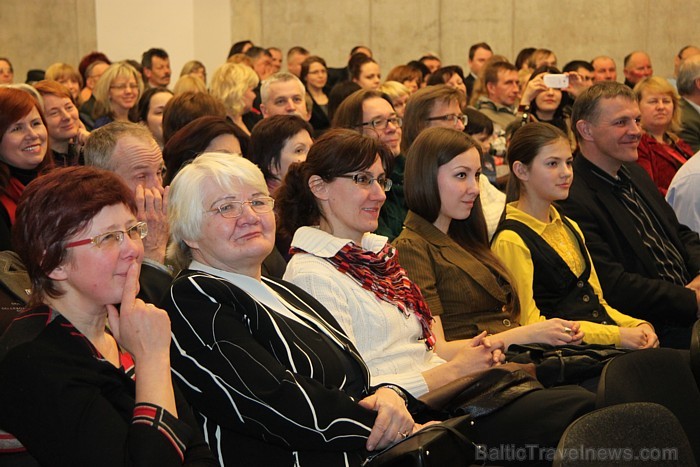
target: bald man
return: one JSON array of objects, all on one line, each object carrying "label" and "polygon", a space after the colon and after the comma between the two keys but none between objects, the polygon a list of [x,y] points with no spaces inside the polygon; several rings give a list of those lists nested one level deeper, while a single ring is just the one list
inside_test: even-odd
[{"label": "bald man", "polygon": [[594,83],[605,81],[617,81],[616,63],[610,56],[598,56],[590,62],[594,69],[593,75],[594,73],[593,79]]},{"label": "bald man", "polygon": [[625,57],[624,62],[624,66],[625,84],[631,88],[633,88],[640,81],[645,78],[653,75],[653,69],[650,57],[644,51],[635,51]]}]

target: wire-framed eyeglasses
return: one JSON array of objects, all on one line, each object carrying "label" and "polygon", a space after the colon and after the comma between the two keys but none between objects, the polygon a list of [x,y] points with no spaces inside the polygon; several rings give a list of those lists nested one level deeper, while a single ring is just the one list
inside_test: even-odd
[{"label": "wire-framed eyeglasses", "polygon": [[68,243],[65,248],[71,248],[91,244],[99,248],[102,248],[114,246],[122,244],[126,236],[133,240],[142,239],[146,237],[148,233],[148,227],[146,222],[138,222],[138,223],[129,228],[124,231],[119,230],[107,232],[93,237]]},{"label": "wire-framed eyeglasses", "polygon": [[271,212],[274,208],[275,200],[270,197],[259,197],[244,201],[227,201],[216,207],[205,212],[218,213],[225,218],[235,218],[242,215],[244,205],[249,205],[254,212],[261,214]]}]

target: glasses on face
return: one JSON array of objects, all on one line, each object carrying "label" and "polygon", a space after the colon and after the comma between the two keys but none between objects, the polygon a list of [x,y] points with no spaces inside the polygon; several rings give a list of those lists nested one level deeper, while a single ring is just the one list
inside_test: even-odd
[{"label": "glasses on face", "polygon": [[467,115],[461,114],[448,114],[446,115],[426,118],[427,121],[448,121],[455,125],[460,122],[465,126],[467,125],[468,119]]},{"label": "glasses on face", "polygon": [[113,231],[97,235],[91,238],[76,241],[69,243],[65,246],[66,249],[84,245],[92,244],[99,248],[106,248],[122,244],[126,235],[133,240],[142,239],[146,237],[148,233],[148,228],[146,222],[139,222],[125,231]]},{"label": "glasses on face", "polygon": [[128,83],[130,84],[123,84],[111,85],[110,88],[111,89],[119,91],[123,91],[127,89],[127,88],[133,91],[139,89],[138,84]]},{"label": "glasses on face", "polygon": [[359,173],[351,175],[338,175],[337,178],[342,178],[351,179],[356,185],[364,187],[370,187],[375,180],[379,186],[386,192],[390,191],[392,184],[392,180],[385,177],[386,176],[381,176],[377,178],[372,177],[368,174],[364,173]]},{"label": "glasses on face", "polygon": [[373,119],[367,122],[362,122],[361,125],[364,126],[369,126],[376,130],[383,130],[387,128],[389,124],[391,124],[398,128],[402,127],[403,120],[401,117],[396,116],[388,118],[381,118],[381,117]]},{"label": "glasses on face", "polygon": [[228,201],[214,208],[205,212],[218,213],[225,218],[235,218],[242,215],[244,205],[249,205],[254,212],[261,214],[271,212],[274,208],[275,199],[269,197],[260,197],[245,201]]}]

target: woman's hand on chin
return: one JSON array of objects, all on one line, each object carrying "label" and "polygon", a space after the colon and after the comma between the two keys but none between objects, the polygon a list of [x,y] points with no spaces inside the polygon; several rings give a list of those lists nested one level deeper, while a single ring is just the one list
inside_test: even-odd
[{"label": "woman's hand on chin", "polygon": [[128,269],[119,312],[114,305],[107,305],[108,311],[108,319],[111,331],[118,343],[122,346],[134,357],[137,362],[141,359],[162,354],[168,355],[171,336],[170,331],[170,322],[167,313],[151,304],[146,304],[140,299],[136,298],[139,288],[139,279],[140,265],[134,261]]}]

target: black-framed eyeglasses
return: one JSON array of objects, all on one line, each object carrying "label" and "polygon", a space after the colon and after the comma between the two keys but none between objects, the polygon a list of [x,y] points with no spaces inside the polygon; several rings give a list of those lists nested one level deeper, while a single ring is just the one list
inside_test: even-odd
[{"label": "black-framed eyeglasses", "polygon": [[362,126],[369,126],[376,130],[383,130],[387,128],[389,124],[391,124],[398,128],[402,127],[403,120],[401,117],[395,116],[396,117],[384,118],[376,118],[366,122],[361,123]]},{"label": "black-framed eyeglasses", "polygon": [[275,200],[270,197],[260,197],[245,201],[228,201],[214,208],[205,212],[218,213],[225,218],[235,218],[242,215],[244,205],[249,205],[254,212],[261,214],[271,212],[274,208]]},{"label": "black-framed eyeglasses", "polygon": [[127,236],[133,240],[142,239],[146,237],[148,233],[147,222],[139,222],[125,231],[112,231],[97,235],[93,237],[68,243],[65,247],[66,249],[84,245],[92,244],[98,248],[102,248],[120,245],[123,243],[125,237]]},{"label": "black-framed eyeglasses", "polygon": [[466,127],[468,120],[468,116],[464,114],[449,114],[445,115],[426,118],[427,121],[448,121],[455,125],[460,122]]},{"label": "black-framed eyeglasses", "polygon": [[379,186],[386,192],[390,191],[392,184],[392,180],[387,178],[384,176],[377,178],[372,177],[365,173],[358,173],[350,175],[338,175],[337,178],[342,178],[351,179],[356,185],[364,187],[370,187],[375,180]]}]

